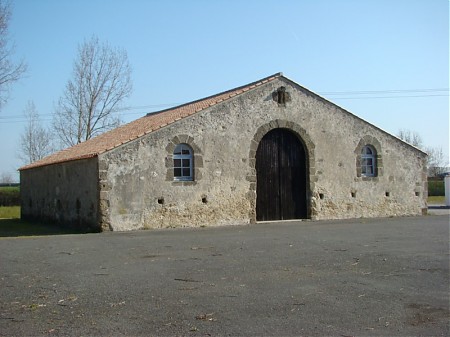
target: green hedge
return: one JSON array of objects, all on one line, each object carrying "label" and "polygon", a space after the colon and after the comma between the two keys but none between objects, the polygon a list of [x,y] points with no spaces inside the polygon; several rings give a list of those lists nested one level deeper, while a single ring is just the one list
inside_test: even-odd
[{"label": "green hedge", "polygon": [[428,181],[428,195],[431,196],[443,196],[445,195],[444,182],[445,181]]},{"label": "green hedge", "polygon": [[21,202],[20,197],[20,188],[18,187],[0,187],[0,206],[20,206]]}]

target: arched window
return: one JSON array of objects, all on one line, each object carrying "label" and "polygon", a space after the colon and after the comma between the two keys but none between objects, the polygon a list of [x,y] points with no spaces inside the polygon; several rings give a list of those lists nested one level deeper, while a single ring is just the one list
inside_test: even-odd
[{"label": "arched window", "polygon": [[193,152],[190,146],[186,144],[178,144],[175,148],[173,155],[173,166],[174,180],[181,181],[189,181],[193,180]]},{"label": "arched window", "polygon": [[364,176],[368,177],[372,177],[376,176],[376,160],[377,154],[376,156],[376,151],[373,147],[369,145],[365,145],[362,149],[361,154],[361,175]]}]

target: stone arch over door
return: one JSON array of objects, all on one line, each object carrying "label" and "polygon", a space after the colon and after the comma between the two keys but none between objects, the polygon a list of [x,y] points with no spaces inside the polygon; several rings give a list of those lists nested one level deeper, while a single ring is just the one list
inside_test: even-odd
[{"label": "stone arch over door", "polygon": [[[252,141],[249,156],[249,164],[251,168],[251,174],[247,178],[250,182],[249,198],[252,204],[252,212],[250,215],[250,219],[253,223],[260,220],[276,220],[279,216],[279,220],[291,218],[310,218],[315,214],[311,214],[311,193],[314,189],[314,185],[317,179],[315,175],[314,145],[304,129],[292,122],[283,120],[275,120],[260,127],[257,131]],[[294,184],[288,186],[287,190],[281,190],[278,192],[288,194],[280,197],[285,199],[274,201],[277,203],[281,202],[286,203],[293,195],[289,196],[289,189],[294,188],[295,193],[301,193],[299,200],[293,202],[298,204],[296,205],[286,205],[288,209],[294,207],[293,211],[287,211],[288,215],[278,214],[276,210],[273,218],[266,219],[268,215],[261,214],[261,207],[265,207],[258,203],[258,192],[271,193],[258,190],[264,179],[272,179],[261,174],[263,169],[256,167],[262,163],[258,163],[257,154],[260,162],[265,155],[257,152],[262,140],[266,149],[258,152],[265,152],[270,151],[271,144],[267,149],[267,143],[280,142],[275,146],[287,147],[287,153],[284,149],[284,154],[280,154],[280,159],[268,159],[273,161],[281,160],[288,161],[282,164],[284,172],[274,173],[282,176],[281,183],[284,178],[284,184]],[[302,171],[301,167],[293,168],[288,168],[290,160],[295,162],[296,158],[302,160],[303,170],[300,174],[290,176],[293,172]],[[290,147],[296,148],[299,153],[288,152]],[[302,210],[295,210],[300,202]],[[269,199],[267,195],[263,198]],[[268,207],[272,207],[269,203]]]}]

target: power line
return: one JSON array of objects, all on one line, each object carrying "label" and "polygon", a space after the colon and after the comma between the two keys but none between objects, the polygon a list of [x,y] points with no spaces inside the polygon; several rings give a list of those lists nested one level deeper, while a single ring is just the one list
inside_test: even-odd
[{"label": "power line", "polygon": [[382,96],[362,97],[336,97],[332,99],[334,100],[347,99],[380,99],[391,98],[389,99],[396,98],[412,98],[431,97],[449,97],[449,94],[438,94],[434,95],[412,95],[392,96]]},{"label": "power line", "polygon": [[[437,88],[435,89],[404,89],[384,90],[362,91],[347,91],[325,92],[320,92],[321,95],[332,96],[337,96],[332,98],[335,100],[346,99],[370,99],[403,98],[409,98],[432,97],[449,97],[449,88]],[[338,97],[342,95],[343,96],[350,96],[348,97]],[[409,94],[415,94],[413,95],[407,95]]]},{"label": "power line", "polygon": [[[426,89],[402,89],[382,90],[360,91],[341,91],[319,92],[317,93],[324,96],[337,96],[332,99],[334,100],[359,100],[382,99],[414,98],[437,97],[449,97],[449,88],[428,88]],[[122,116],[135,115],[146,115],[151,110],[171,107],[185,104],[177,102],[179,103],[164,103],[148,105],[122,107],[116,111]],[[27,121],[27,117],[23,116],[7,115],[6,116],[0,115],[0,124],[6,124],[23,123]],[[39,114],[40,121],[47,122],[52,120],[53,113],[48,113],[44,114]],[[145,112],[140,111],[136,112],[130,112],[134,110],[145,110]],[[414,95],[404,95],[406,94],[416,94]],[[372,95],[382,95],[380,96],[370,96]],[[341,96],[350,96],[348,97],[338,97]]]},{"label": "power line", "polygon": [[[133,106],[125,107],[121,108],[116,111],[122,116],[135,115],[141,115],[143,116],[150,112],[149,109],[153,110],[156,108],[162,108],[180,105],[181,103],[164,103],[160,104],[140,106]],[[19,123],[24,123],[29,119],[25,116],[17,116],[11,115],[1,116],[0,114],[0,124]],[[39,114],[39,121],[44,122],[51,121],[52,119],[53,113],[47,113],[45,114]],[[132,110],[145,110],[145,112],[140,111],[138,112],[130,112]],[[127,110],[128,112],[122,112]]]},{"label": "power line", "polygon": [[[180,105],[184,103],[162,103],[160,104],[149,105],[137,106],[133,106],[123,107],[117,110],[116,112],[118,112],[122,115],[137,114],[134,112],[121,113],[124,111],[137,110],[150,109],[161,108]],[[26,116],[8,115],[4,116],[0,115],[0,120],[5,119],[26,119]],[[43,114],[39,114],[40,117],[49,117],[53,116],[53,113],[47,113]]]},{"label": "power line", "polygon": [[449,88],[437,88],[435,89],[402,89],[384,90],[362,91],[344,91],[324,92],[320,92],[320,94],[327,95],[361,95],[382,94],[386,94],[409,93],[422,93],[445,92],[449,93]]}]

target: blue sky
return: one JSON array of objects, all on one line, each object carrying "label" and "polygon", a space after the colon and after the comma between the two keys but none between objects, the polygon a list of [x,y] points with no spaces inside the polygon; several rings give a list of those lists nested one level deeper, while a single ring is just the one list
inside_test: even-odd
[{"label": "blue sky", "polygon": [[[29,69],[26,77],[13,86],[9,102],[0,112],[0,172],[14,173],[23,164],[18,158],[20,136],[25,127],[23,111],[30,100],[34,102],[44,124],[49,125],[54,108],[71,73],[78,45],[95,34],[101,40],[126,50],[133,70],[133,96],[124,103],[131,108],[123,112],[122,119],[127,122],[153,111],[197,99],[249,83],[278,72],[392,134],[403,128],[418,132],[427,146],[441,147],[448,157],[449,146],[449,0],[214,0],[165,0],[12,0],[13,14],[10,24],[10,34],[16,45],[15,57],[27,61]],[[374,91],[370,95],[361,92]]]}]

